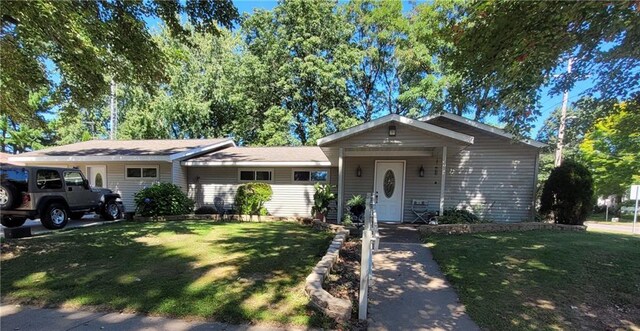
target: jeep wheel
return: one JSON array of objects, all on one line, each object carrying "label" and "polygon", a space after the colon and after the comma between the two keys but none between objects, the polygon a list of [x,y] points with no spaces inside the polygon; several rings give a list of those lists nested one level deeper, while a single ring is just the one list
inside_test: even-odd
[{"label": "jeep wheel", "polygon": [[120,208],[115,200],[116,199],[113,199],[108,201],[104,208],[104,211],[102,215],[104,219],[109,220],[114,220],[118,219],[122,217],[122,213]]},{"label": "jeep wheel", "polygon": [[26,222],[26,218],[19,218],[21,217],[16,218],[7,216],[3,216],[0,222],[4,227],[11,228],[19,227],[21,226]]},{"label": "jeep wheel", "polygon": [[70,214],[70,218],[73,220],[78,220],[82,219],[82,217],[86,214],[83,212],[71,212]]},{"label": "jeep wheel", "polygon": [[7,210],[12,208],[17,200],[16,187],[10,183],[7,182],[0,184],[0,210]]},{"label": "jeep wheel", "polygon": [[63,204],[57,203],[53,203],[48,205],[41,216],[41,222],[45,228],[54,230],[63,228],[67,225],[69,215],[66,208]]}]

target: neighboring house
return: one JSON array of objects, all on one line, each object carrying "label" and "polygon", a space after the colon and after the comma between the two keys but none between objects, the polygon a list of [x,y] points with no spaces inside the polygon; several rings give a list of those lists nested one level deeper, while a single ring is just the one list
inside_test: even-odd
[{"label": "neighboring house", "polygon": [[[314,147],[238,147],[229,139],[190,140],[92,141],[22,154],[10,159],[30,164],[80,166],[95,186],[96,171],[104,171],[104,185],[123,195],[128,210],[133,210],[132,196],[137,190],[156,181],[172,182],[182,187],[199,205],[212,205],[215,198],[222,198],[227,203],[232,203],[238,186],[246,182],[263,181],[272,184],[274,195],[265,207],[274,216],[310,216],[315,182],[335,185],[338,198],[336,209],[328,218],[341,219],[346,202],[352,195],[378,192],[378,219],[387,222],[413,221],[412,204],[413,200],[427,200],[430,209],[442,211],[447,208],[469,208],[492,220],[513,222],[531,220],[534,214],[534,201],[539,150],[545,144],[528,140],[519,141],[503,130],[450,114],[444,114],[416,120],[396,115],[389,115],[319,139]],[[147,179],[145,174],[155,175]]]}]

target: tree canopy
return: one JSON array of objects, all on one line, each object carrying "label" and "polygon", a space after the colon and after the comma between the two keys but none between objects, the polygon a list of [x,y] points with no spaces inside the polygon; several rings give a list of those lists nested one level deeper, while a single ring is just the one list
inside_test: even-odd
[{"label": "tree canopy", "polygon": [[54,1],[50,0],[24,1],[7,0],[0,2],[0,55],[2,67],[0,74],[0,109],[2,114],[11,116],[16,121],[32,121],[37,110],[29,103],[30,95],[44,91],[61,107],[91,107],[107,92],[110,79],[149,88],[166,78],[165,64],[166,58],[152,38],[145,19],[156,19],[162,21],[174,37],[181,38],[186,33],[179,17],[186,17],[197,31],[218,33],[217,24],[230,29],[238,16],[237,10],[229,0],[199,1],[194,0],[180,1],[86,1],[74,0]]},{"label": "tree canopy", "polygon": [[[257,10],[240,18],[231,0],[201,1],[38,1],[0,1],[1,26],[0,39],[0,111],[9,125],[3,132],[3,143],[20,137],[41,136],[16,148],[4,143],[3,149],[14,152],[105,136],[109,128],[107,101],[110,79],[116,81],[119,116],[119,138],[190,138],[232,136],[239,144],[256,145],[314,144],[317,138],[391,112],[415,117],[446,111],[487,122],[497,122],[513,132],[526,137],[534,120],[540,115],[541,88],[550,86],[558,93],[589,75],[597,86],[571,110],[567,137],[574,152],[594,122],[609,115],[613,105],[629,99],[640,90],[640,24],[640,11],[638,2],[488,1],[438,0],[404,8],[400,0],[302,1],[280,1],[273,10]],[[555,112],[540,138],[553,143],[557,119]],[[569,57],[575,59],[574,72],[554,77]],[[45,113],[53,114],[46,125],[41,123]]]},{"label": "tree canopy", "polygon": [[611,114],[596,121],[589,129],[579,147],[581,156],[592,171],[595,183],[596,193],[604,196],[613,195],[621,196],[634,184],[640,183],[640,103],[632,101],[616,105]]}]

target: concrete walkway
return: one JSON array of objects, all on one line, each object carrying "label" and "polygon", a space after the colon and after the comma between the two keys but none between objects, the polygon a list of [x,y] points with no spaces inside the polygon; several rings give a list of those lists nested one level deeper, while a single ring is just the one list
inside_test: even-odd
[{"label": "concrete walkway", "polygon": [[[41,224],[40,219],[32,220],[28,219],[22,227],[30,227],[32,236],[42,235],[77,228],[81,228],[88,227],[105,224],[114,223],[122,220],[112,221],[107,221],[94,214],[85,215],[81,220],[69,220],[67,224],[64,229],[58,230],[50,230],[46,228]],[[4,237],[4,226],[0,225],[0,237]]]},{"label": "concrete walkway", "polygon": [[[382,226],[380,250],[374,255],[374,282],[370,292],[368,320],[369,330],[479,330],[478,326],[470,319],[452,287],[448,284],[426,245],[420,243],[416,228],[409,226],[405,226],[390,228]],[[400,243],[392,242],[393,238],[400,238]],[[407,238],[414,238],[413,242],[407,242]]]},{"label": "concrete walkway", "polygon": [[[151,317],[132,314],[118,313],[102,313],[64,309],[48,309],[18,306],[14,305],[1,305],[0,310],[0,330],[44,331],[97,330],[119,330],[126,331],[131,330],[160,331],[198,331],[202,330],[217,331],[227,330],[242,331],[273,331],[286,329],[267,326],[239,325],[231,325],[223,323],[209,322],[196,322],[158,317]],[[288,328],[285,330],[302,330],[304,329]]]}]

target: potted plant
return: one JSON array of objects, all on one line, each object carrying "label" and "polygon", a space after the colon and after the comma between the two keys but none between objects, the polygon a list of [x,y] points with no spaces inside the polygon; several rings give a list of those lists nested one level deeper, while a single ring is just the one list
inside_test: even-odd
[{"label": "potted plant", "polygon": [[366,199],[361,195],[353,195],[346,203],[349,208],[350,213],[354,215],[357,219],[361,221],[364,213],[366,209]]},{"label": "potted plant", "polygon": [[336,199],[335,195],[332,191],[331,185],[316,183],[314,186],[315,190],[314,197],[314,204],[311,211],[314,219],[319,219],[325,222],[326,220],[326,216],[328,213],[330,208],[329,207],[330,203]]}]

